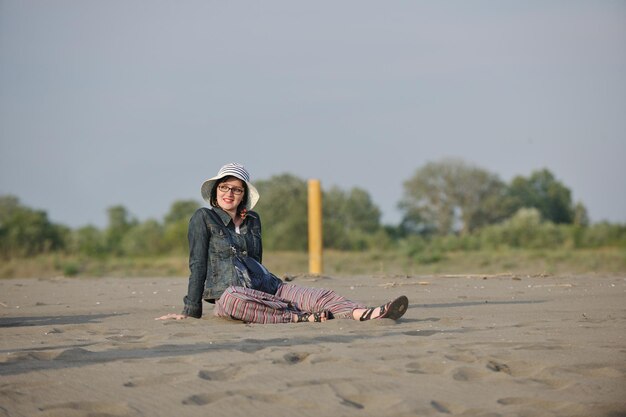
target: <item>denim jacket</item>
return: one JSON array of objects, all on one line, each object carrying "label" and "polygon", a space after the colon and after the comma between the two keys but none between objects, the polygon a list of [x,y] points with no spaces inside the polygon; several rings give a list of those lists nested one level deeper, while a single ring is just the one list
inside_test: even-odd
[{"label": "denim jacket", "polygon": [[[202,314],[202,300],[214,303],[222,294],[224,290],[236,282],[236,276],[231,257],[232,253],[230,239],[225,233],[229,233],[237,248],[262,263],[261,222],[257,212],[249,211],[241,225],[239,235],[235,231],[235,227],[229,214],[219,208],[202,208],[197,210],[190,219],[188,230],[189,250],[190,248],[189,263],[190,273],[187,294],[184,298],[184,305],[183,314],[191,317],[200,318]],[[216,217],[208,210],[214,210],[223,224],[218,224]]]}]

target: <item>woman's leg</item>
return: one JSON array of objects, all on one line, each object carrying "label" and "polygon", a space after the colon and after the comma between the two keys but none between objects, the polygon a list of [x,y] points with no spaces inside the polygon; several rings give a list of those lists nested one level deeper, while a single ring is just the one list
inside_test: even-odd
[{"label": "woman's leg", "polygon": [[[364,305],[347,299],[331,290],[320,288],[312,288],[282,283],[275,295],[247,288],[231,286],[225,291],[217,302],[214,314],[221,317],[231,318],[250,323],[287,323],[295,321],[300,313],[316,313],[322,315],[325,321],[324,313],[330,312],[334,318],[342,318],[360,320],[367,320],[382,317],[397,319],[403,315],[408,305],[408,300],[403,296],[380,307],[368,308]],[[306,320],[312,322],[314,316]]]},{"label": "woman's leg", "polygon": [[216,301],[216,306],[214,312],[216,316],[236,319],[249,323],[259,323],[263,324],[272,323],[287,323],[292,321],[292,317],[295,312],[287,302],[276,296],[252,289],[241,287],[231,286],[225,290],[220,299]]},{"label": "woman's leg", "polygon": [[408,298],[403,295],[387,303],[378,307],[362,308],[358,308],[353,311],[352,315],[355,320],[365,321],[366,320],[381,318],[389,318],[393,320],[396,320],[403,316],[408,307]]},{"label": "woman's leg", "polygon": [[298,310],[304,312],[316,313],[329,312],[336,318],[342,318],[353,319],[353,310],[366,307],[363,304],[357,303],[347,299],[331,290],[320,288],[301,287],[296,285],[283,283],[280,286],[276,294],[277,297],[290,303]]}]

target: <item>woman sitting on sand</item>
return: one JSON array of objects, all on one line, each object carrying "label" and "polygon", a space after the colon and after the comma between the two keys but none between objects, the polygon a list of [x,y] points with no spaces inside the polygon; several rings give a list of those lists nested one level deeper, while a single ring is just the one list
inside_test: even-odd
[{"label": "woman sitting on sand", "polygon": [[232,163],[222,167],[216,176],[205,181],[201,188],[202,196],[212,207],[198,209],[190,220],[188,234],[190,249],[190,276],[182,314],[167,314],[156,320],[195,318],[202,317],[202,300],[215,304],[214,315],[255,323],[321,322],[334,318],[344,318],[364,321],[372,319],[387,318],[397,320],[404,314],[408,306],[408,299],[404,295],[379,307],[368,307],[349,300],[328,289],[310,288],[284,283],[274,276],[254,288],[232,285],[239,281],[232,261],[233,247],[258,261],[262,262],[261,222],[258,213],[251,211],[259,198],[258,190],[250,183],[248,171],[241,165]]}]

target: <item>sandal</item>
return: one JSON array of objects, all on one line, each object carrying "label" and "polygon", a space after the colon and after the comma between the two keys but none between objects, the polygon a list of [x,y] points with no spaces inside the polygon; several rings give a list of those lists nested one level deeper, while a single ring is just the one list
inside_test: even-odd
[{"label": "sandal", "polygon": [[325,312],[317,313],[298,313],[296,314],[297,318],[296,323],[305,322],[310,322],[309,319],[312,315],[315,319],[311,322],[322,322],[324,318],[325,320],[329,320],[334,318],[331,312],[327,311],[323,311]]},{"label": "sandal", "polygon": [[[394,320],[399,319],[406,311],[408,307],[408,298],[405,296],[400,296],[394,300],[385,304],[380,307],[380,314],[374,319],[387,318]],[[365,310],[359,319],[361,321],[370,320],[373,313],[378,307],[373,307]]]}]

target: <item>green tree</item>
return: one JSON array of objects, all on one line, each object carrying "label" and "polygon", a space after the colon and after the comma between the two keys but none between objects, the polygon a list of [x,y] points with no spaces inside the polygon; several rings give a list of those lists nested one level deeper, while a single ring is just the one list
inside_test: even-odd
[{"label": "green tree", "polygon": [[483,241],[487,247],[492,247],[505,246],[517,248],[554,248],[563,246],[568,234],[565,229],[543,219],[538,209],[534,208],[520,208],[513,216],[501,223],[483,229],[480,233]]},{"label": "green tree", "polygon": [[129,213],[125,207],[121,205],[116,205],[107,209],[108,219],[108,226],[105,232],[105,236],[107,248],[110,253],[118,255],[123,254],[122,240],[131,228],[137,225],[137,221],[135,219],[131,219]]},{"label": "green tree", "polygon": [[13,256],[30,256],[49,251],[59,250],[65,247],[68,231],[66,227],[50,222],[45,211],[32,209],[21,205],[18,198],[14,196],[0,196],[0,254],[6,258]]},{"label": "green tree", "polygon": [[626,248],[626,224],[612,224],[606,221],[602,221],[583,229],[584,230],[580,245],[583,247],[606,247],[610,246]]},{"label": "green tree", "polygon": [[373,237],[380,228],[380,220],[381,212],[373,203],[368,193],[362,189],[356,188],[346,192],[334,186],[327,192],[323,193],[323,233],[324,247],[344,250],[365,249],[373,245]]},{"label": "green tree", "polygon": [[105,239],[103,232],[94,226],[88,225],[75,230],[72,235],[72,241],[71,250],[73,252],[93,257],[102,257],[108,254]]},{"label": "green tree", "polygon": [[575,225],[584,227],[589,226],[590,222],[587,210],[585,206],[581,202],[577,202],[573,210],[574,211],[573,222]]},{"label": "green tree", "polygon": [[[562,223],[574,223],[576,211],[573,205],[571,197],[571,191],[567,187],[557,180],[551,172],[547,169],[532,172],[529,178],[519,176],[514,178],[509,187],[509,194],[513,201],[516,209],[525,207],[530,208],[536,208],[541,214],[542,218],[557,224]],[[579,215],[582,209],[578,207]]]},{"label": "green tree", "polygon": [[124,254],[136,256],[146,256],[162,254],[165,249],[163,238],[163,228],[155,219],[150,219],[146,221],[138,224],[128,230],[124,235],[121,242],[121,249]]},{"label": "green tree", "polygon": [[[264,247],[271,250],[295,250],[306,251],[308,247],[308,191],[306,181],[289,174],[282,174],[265,181],[257,181],[256,185],[262,197],[255,209],[262,218]],[[340,249],[360,249],[371,246],[373,241],[380,237],[380,210],[373,204],[369,195],[364,190],[357,188],[345,192],[334,186],[328,191],[322,193],[323,227],[324,247]]]},{"label": "green tree", "polygon": [[268,180],[257,181],[255,185],[259,191],[261,197],[255,209],[260,215],[263,226],[263,240],[264,248],[272,250],[294,250],[305,251],[308,245],[307,240],[308,229],[307,222],[307,185],[305,181],[290,174],[283,174],[272,177]]},{"label": "green tree", "polygon": [[198,201],[194,200],[180,200],[174,202],[171,206],[169,212],[165,215],[164,220],[164,224],[167,225],[179,222],[185,222],[187,223],[193,214],[201,205]]},{"label": "green tree", "polygon": [[444,235],[458,231],[465,234],[489,224],[503,220],[513,212],[506,195],[506,185],[495,175],[480,168],[455,159],[446,159],[439,162],[431,162],[418,169],[412,178],[404,182],[405,195],[398,207],[404,211],[402,226],[411,232],[423,234],[434,233]]},{"label": "green tree", "polygon": [[163,239],[164,249],[171,252],[186,253],[188,250],[188,242],[187,235],[189,220],[193,214],[202,205],[194,200],[181,200],[173,203],[169,211],[164,218],[164,224]]}]

